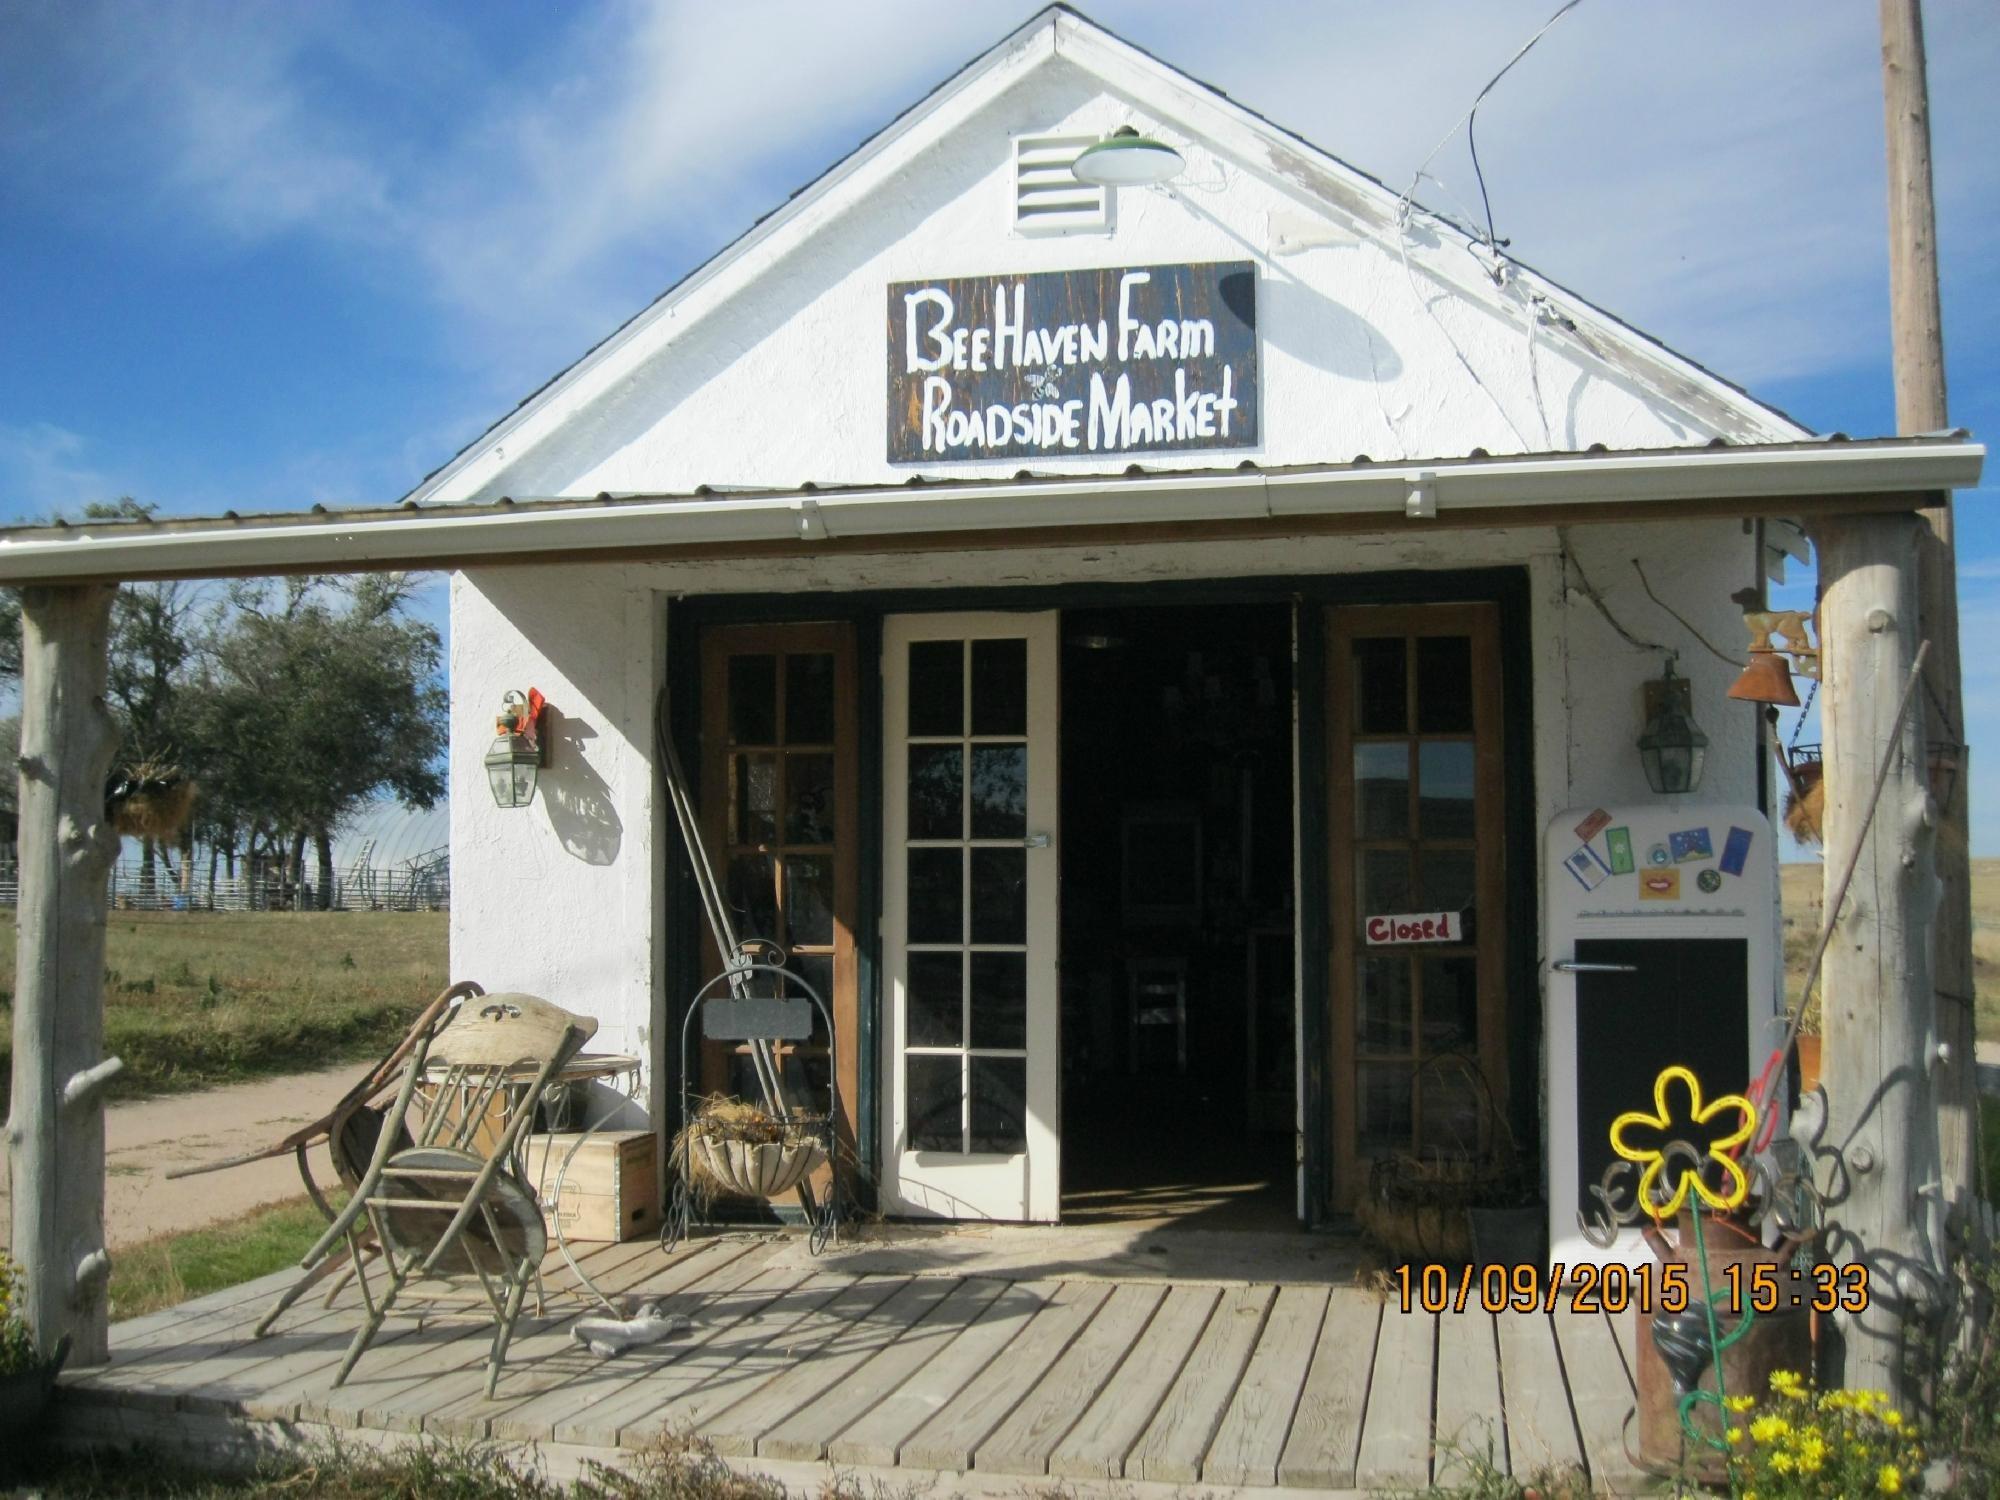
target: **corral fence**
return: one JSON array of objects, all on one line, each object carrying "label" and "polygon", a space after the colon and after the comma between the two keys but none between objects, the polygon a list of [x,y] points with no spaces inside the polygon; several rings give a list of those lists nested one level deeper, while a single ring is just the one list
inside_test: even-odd
[{"label": "corral fence", "polygon": [[[115,910],[216,910],[220,911],[318,909],[317,869],[309,862],[303,888],[280,877],[274,869],[233,878],[219,875],[211,880],[205,868],[168,868],[156,862],[150,878],[138,859],[126,859],[113,866],[108,885],[108,904]],[[450,898],[449,853],[441,849],[390,865],[357,863],[335,869],[332,907],[344,910],[447,910]],[[0,866],[0,907],[11,908],[17,904],[18,884],[15,869]]]}]

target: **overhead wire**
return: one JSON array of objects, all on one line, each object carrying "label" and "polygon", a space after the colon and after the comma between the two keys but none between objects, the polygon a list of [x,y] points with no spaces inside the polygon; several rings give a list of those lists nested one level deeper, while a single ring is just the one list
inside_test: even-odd
[{"label": "overhead wire", "polygon": [[[1502,251],[1506,243],[1497,237],[1489,192],[1477,153],[1474,126],[1477,109],[1505,76],[1524,58],[1558,21],[1583,0],[1565,0],[1482,87],[1466,111],[1439,140],[1413,173],[1408,187],[1399,199],[1396,221],[1399,256],[1414,299],[1438,329],[1459,362],[1525,451],[1532,444],[1497,396],[1482,379],[1431,303],[1416,286],[1409,256],[1408,229],[1415,207],[1415,193],[1426,178],[1449,192],[1442,180],[1427,172],[1430,164],[1461,128],[1465,128],[1486,225],[1483,240],[1475,223],[1469,238],[1484,245],[1491,263],[1482,262],[1482,269],[1497,286],[1507,284],[1509,263]],[[1553,438],[1535,360],[1535,323],[1540,313],[1531,301],[1528,311],[1527,349],[1529,383],[1545,445],[1553,446]],[[1471,243],[1465,249],[1479,259]]]}]

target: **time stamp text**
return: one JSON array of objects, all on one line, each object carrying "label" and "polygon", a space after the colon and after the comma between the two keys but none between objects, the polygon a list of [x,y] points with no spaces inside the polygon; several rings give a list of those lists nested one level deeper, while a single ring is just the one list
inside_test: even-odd
[{"label": "time stamp text", "polygon": [[[1681,1313],[1702,1300],[1687,1265],[1555,1264],[1545,1270],[1537,1264],[1449,1267],[1439,1264],[1403,1265],[1390,1274],[1392,1294],[1404,1313],[1539,1311],[1553,1314],[1560,1306],[1579,1312]],[[1747,1308],[1758,1314],[1805,1309],[1821,1313],[1866,1311],[1870,1301],[1867,1266],[1819,1264],[1794,1273],[1766,1263],[1730,1262],[1718,1267],[1713,1278],[1718,1304],[1730,1310]]]}]

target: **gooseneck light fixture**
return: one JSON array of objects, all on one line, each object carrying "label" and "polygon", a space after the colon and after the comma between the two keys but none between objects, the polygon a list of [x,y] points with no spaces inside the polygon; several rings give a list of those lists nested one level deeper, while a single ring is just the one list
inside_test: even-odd
[{"label": "gooseneck light fixture", "polygon": [[1646,725],[1636,744],[1649,785],[1655,793],[1677,794],[1694,792],[1702,777],[1708,738],[1692,718],[1691,683],[1674,672],[1674,657],[1669,657],[1661,678],[1645,684]]},{"label": "gooseneck light fixture", "polygon": [[539,770],[548,764],[548,743],[545,731],[548,706],[540,691],[530,688],[526,695],[510,689],[503,694],[501,710],[495,721],[496,736],[483,761],[495,803],[502,808],[527,807],[534,797]]},{"label": "gooseneck light fixture", "polygon": [[1073,161],[1072,170],[1077,179],[1091,185],[1108,187],[1153,185],[1173,178],[1185,169],[1186,161],[1178,150],[1156,139],[1142,135],[1132,126],[1126,125],[1081,152]]}]

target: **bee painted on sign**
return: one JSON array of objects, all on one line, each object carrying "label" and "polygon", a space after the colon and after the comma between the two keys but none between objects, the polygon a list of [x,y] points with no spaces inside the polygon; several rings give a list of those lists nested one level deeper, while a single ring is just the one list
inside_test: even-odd
[{"label": "bee painted on sign", "polygon": [[888,459],[898,463],[1255,447],[1259,441],[1254,265],[1246,261],[895,283],[888,288]]}]

